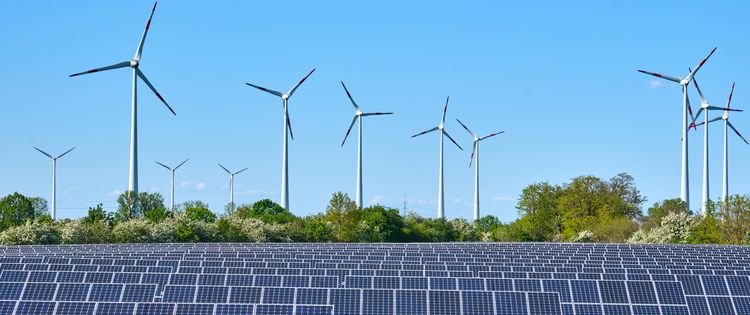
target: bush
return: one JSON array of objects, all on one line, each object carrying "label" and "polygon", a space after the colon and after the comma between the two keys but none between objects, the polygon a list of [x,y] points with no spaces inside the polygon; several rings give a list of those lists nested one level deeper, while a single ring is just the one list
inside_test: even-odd
[{"label": "bush", "polygon": [[61,233],[59,228],[55,223],[48,220],[42,220],[38,219],[33,221],[28,221],[24,224],[19,226],[11,227],[0,233],[0,244],[5,245],[29,245],[40,244],[44,245],[51,244],[59,244],[61,239]]},{"label": "bush", "polygon": [[648,231],[640,230],[633,234],[627,241],[629,243],[687,243],[690,238],[697,223],[696,219],[688,213],[683,211],[669,213],[662,218],[660,225]]},{"label": "bush", "polygon": [[141,219],[130,219],[119,223],[113,228],[112,232],[114,236],[114,240],[119,243],[147,243],[152,241],[152,224],[145,220]]},{"label": "bush", "polygon": [[580,232],[577,236],[573,237],[571,241],[574,243],[588,243],[593,242],[597,239],[595,235],[592,231],[586,230]]},{"label": "bush", "polygon": [[246,218],[241,218],[233,214],[232,216],[224,217],[220,219],[215,223],[220,233],[222,241],[227,242],[262,242],[266,241],[266,237],[264,229],[264,223],[258,219]]},{"label": "bush", "polygon": [[64,244],[85,244],[108,243],[113,241],[112,229],[106,220],[100,220],[89,223],[84,219],[78,220],[68,221],[62,224],[61,229],[61,242]]}]

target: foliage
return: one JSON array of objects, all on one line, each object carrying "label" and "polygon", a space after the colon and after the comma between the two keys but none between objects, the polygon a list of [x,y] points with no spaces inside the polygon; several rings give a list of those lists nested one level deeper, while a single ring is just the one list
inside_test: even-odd
[{"label": "foliage", "polygon": [[61,234],[59,228],[55,223],[48,219],[38,219],[36,220],[28,220],[25,224],[11,227],[0,233],[0,244],[5,245],[27,245],[40,244],[44,245],[49,244],[60,244]]},{"label": "foliage", "polygon": [[718,221],[719,229],[718,228],[720,239],[724,242],[734,244],[741,244],[745,241],[747,233],[750,233],[750,196],[746,195],[733,195],[728,198],[726,202],[721,202],[718,206],[716,216]]},{"label": "foliage", "polygon": [[3,231],[9,228],[19,226],[30,220],[34,220],[38,215],[38,209],[35,208],[34,198],[27,197],[17,192],[15,192],[0,199],[0,231]]},{"label": "foliage", "polygon": [[632,235],[628,240],[629,243],[687,243],[690,238],[697,223],[696,218],[684,211],[676,211],[668,214],[663,217],[659,226],[655,227],[648,231],[639,230]]},{"label": "foliage", "polygon": [[200,201],[188,201],[183,203],[182,207],[184,215],[190,220],[193,221],[208,222],[208,223],[216,221],[216,215],[209,209],[208,205]]},{"label": "foliage", "polygon": [[582,231],[577,235],[571,241],[575,243],[588,243],[593,242],[597,239],[595,235],[592,231],[586,230]]},{"label": "foliage", "polygon": [[108,223],[112,221],[112,215],[104,210],[103,205],[101,203],[94,207],[89,207],[87,216],[82,219],[85,223],[92,224],[100,221],[104,221]]},{"label": "foliage", "polygon": [[164,200],[162,195],[158,193],[141,192],[137,196],[131,191],[125,191],[117,198],[118,209],[115,215],[115,221],[122,221],[134,218],[146,218],[153,222],[159,222],[169,216],[169,213],[164,205]]},{"label": "foliage", "polygon": [[236,214],[244,218],[255,218],[267,223],[287,223],[294,220],[295,216],[288,211],[269,199],[262,199],[250,205],[241,205],[236,210]]},{"label": "foliage", "polygon": [[109,243],[113,241],[112,229],[109,224],[105,219],[97,220],[92,222],[87,220],[89,218],[87,217],[80,220],[73,220],[65,222],[61,226],[61,243],[66,244],[86,244]]}]

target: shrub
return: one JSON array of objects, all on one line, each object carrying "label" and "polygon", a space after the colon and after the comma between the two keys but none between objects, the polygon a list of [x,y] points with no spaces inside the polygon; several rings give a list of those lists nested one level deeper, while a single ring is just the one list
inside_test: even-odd
[{"label": "shrub", "polygon": [[27,245],[40,244],[44,245],[49,244],[59,244],[61,239],[61,235],[59,227],[53,222],[38,219],[33,221],[28,221],[24,224],[19,226],[11,227],[0,233],[0,244],[7,245]]},{"label": "shrub", "polygon": [[111,242],[113,239],[112,231],[107,220],[100,220],[92,222],[88,222],[84,219],[65,222],[61,227],[61,242],[64,244],[84,244],[107,243]]},{"label": "shrub", "polygon": [[152,224],[145,220],[141,219],[133,219],[120,222],[113,228],[112,232],[114,236],[114,240],[119,243],[146,243],[152,240]]}]

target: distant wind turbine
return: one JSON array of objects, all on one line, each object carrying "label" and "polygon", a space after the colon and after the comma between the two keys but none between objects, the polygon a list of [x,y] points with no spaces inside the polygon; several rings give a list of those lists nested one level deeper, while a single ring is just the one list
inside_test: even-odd
[{"label": "distant wind turbine", "polygon": [[236,172],[232,172],[220,164],[218,164],[221,168],[227,172],[230,176],[229,188],[230,192],[230,207],[234,208],[234,176],[248,169],[249,168],[245,168],[240,170]]},{"label": "distant wind turbine", "polygon": [[444,137],[442,136],[447,136],[457,147],[463,151],[460,145],[449,135],[445,129],[445,119],[449,98],[447,96],[446,102],[443,113],[442,118],[438,126],[428,130],[422,132],[412,136],[412,138],[436,131],[440,131],[439,173],[439,180],[438,203],[437,217],[442,219],[445,215],[444,210],[444,162],[443,149]]},{"label": "distant wind turbine", "polygon": [[52,191],[51,202],[52,204],[51,209],[52,219],[55,220],[56,218],[56,161],[76,148],[74,147],[57,156],[53,156],[42,150],[36,147],[33,148],[48,157],[52,160]]},{"label": "distant wind turbine", "polygon": [[[726,112],[731,111],[740,111],[742,110],[728,108],[729,103],[726,108],[718,107],[709,105],[701,91],[696,78],[692,80],[701,100],[701,106],[694,117],[691,126],[695,127],[695,120],[700,116],[701,112],[704,112],[704,120],[703,124],[705,124],[704,129],[703,171],[702,194],[701,212],[705,217],[706,213],[706,203],[710,200],[709,185],[709,135],[708,137],[709,129],[707,124],[708,120],[708,113],[712,110],[722,110]],[[731,91],[730,93],[730,102],[731,100]]]},{"label": "distant wind turbine", "polygon": [[476,222],[480,217],[479,196],[479,145],[480,141],[484,140],[491,137],[504,133],[505,131],[496,132],[482,137],[478,136],[473,132],[463,123],[460,120],[456,119],[461,126],[466,130],[473,139],[473,149],[471,154],[469,167],[471,167],[472,161],[476,155],[475,172],[475,178],[474,201],[474,209],[473,218]]},{"label": "distant wind turbine", "polygon": [[[341,144],[343,146],[351,130],[359,118],[358,152],[357,159],[357,180],[356,199],[356,203],[359,208],[363,208],[363,200],[362,165],[362,146],[363,120],[366,116],[389,115],[394,114],[391,112],[376,112],[364,113],[354,100],[342,80],[341,84],[355,109],[355,114],[350,126],[347,131],[345,136]],[[359,119],[361,115],[362,119]]]},{"label": "distant wind turbine", "polygon": [[[722,116],[717,117],[697,124],[698,126],[711,123],[720,120],[724,120],[724,139],[723,154],[724,152],[723,161],[723,180],[722,201],[725,202],[727,201],[729,196],[728,187],[728,129],[731,128],[746,144],[750,144],[729,121],[729,111],[725,110]],[[731,104],[735,84],[733,83],[728,100],[727,105],[727,110]]]},{"label": "distant wind turbine", "polygon": [[701,60],[695,70],[691,71],[686,77],[680,78],[642,70],[638,70],[639,72],[678,83],[682,86],[683,106],[683,112],[681,121],[682,131],[682,154],[681,177],[681,183],[680,196],[681,200],[685,202],[688,209],[690,208],[689,201],[689,186],[688,155],[688,112],[690,112],[691,119],[692,121],[692,111],[690,107],[687,90],[688,85],[698,71],[708,59],[713,54],[717,48],[714,48],[708,55]]},{"label": "distant wind turbine", "polygon": [[132,80],[131,124],[130,161],[128,190],[133,192],[136,197],[138,194],[138,173],[137,132],[137,78],[139,78],[149,87],[173,115],[177,115],[146,77],[139,67],[143,48],[145,41],[156,6],[156,2],[153,7],[142,36],[137,47],[135,54],[131,60],[104,67],[73,74],[70,77],[126,67],[130,67],[133,73]]},{"label": "distant wind turbine", "polygon": [[289,211],[288,180],[288,139],[290,136],[293,141],[293,134],[290,121],[288,107],[288,100],[302,83],[317,69],[314,68],[291,89],[287,93],[283,93],[256,85],[249,83],[245,83],[247,85],[268,93],[272,94],[281,98],[284,112],[284,119],[283,123],[284,127],[283,143],[282,148],[282,167],[281,200],[281,207]]},{"label": "distant wind turbine", "polygon": [[170,207],[171,211],[175,211],[174,201],[175,185],[175,171],[189,160],[188,158],[181,163],[174,167],[173,168],[161,163],[157,161],[155,162],[159,165],[165,168],[170,171],[171,175],[171,188],[170,203]]}]

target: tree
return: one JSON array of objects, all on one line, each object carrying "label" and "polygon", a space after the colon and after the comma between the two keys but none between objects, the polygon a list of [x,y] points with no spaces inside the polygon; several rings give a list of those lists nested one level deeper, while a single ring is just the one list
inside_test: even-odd
[{"label": "tree", "polygon": [[519,214],[527,220],[528,224],[522,226],[530,228],[525,232],[530,240],[541,241],[549,241],[555,239],[558,234],[562,232],[562,227],[563,215],[558,209],[558,205],[562,190],[559,186],[553,186],[546,182],[529,185],[523,189],[516,208],[519,210]]},{"label": "tree", "polygon": [[352,242],[357,240],[357,230],[361,214],[355,202],[350,199],[348,195],[341,192],[338,192],[333,194],[328,206],[327,211],[325,216],[327,221],[331,223],[335,241],[343,242]]},{"label": "tree", "polygon": [[188,201],[182,204],[183,213],[190,221],[213,222],[216,220],[216,215],[209,209],[208,205],[200,201]]},{"label": "tree", "polygon": [[722,203],[718,209],[717,218],[719,222],[719,233],[722,241],[731,244],[742,244],[745,240],[746,236],[750,231],[750,196],[746,195],[731,195],[726,202]]},{"label": "tree", "polygon": [[236,214],[244,218],[255,218],[267,223],[288,223],[295,219],[295,216],[288,211],[269,199],[262,199],[252,204],[252,206],[242,205],[236,209]]},{"label": "tree", "polygon": [[160,193],[154,193],[142,192],[136,196],[132,191],[125,191],[117,198],[118,210],[116,214],[116,221],[121,221],[133,218],[142,218],[144,215],[155,222],[162,220],[167,217],[169,213],[164,205],[164,200]]},{"label": "tree", "polygon": [[48,215],[49,213],[47,200],[40,197],[30,197],[29,199],[31,203],[34,210],[34,215],[35,217],[39,217],[44,215]]},{"label": "tree", "polygon": [[27,197],[17,192],[15,192],[0,199],[0,231],[3,231],[11,227],[20,226],[26,221],[35,219],[37,215],[36,209],[34,207],[34,202]]},{"label": "tree", "polygon": [[641,220],[642,224],[641,229],[648,230],[656,226],[660,225],[663,217],[670,213],[675,212],[684,212],[688,213],[690,212],[685,202],[678,198],[668,199],[661,202],[662,203],[657,202],[646,211],[648,215]]},{"label": "tree", "polygon": [[358,241],[363,242],[398,242],[403,240],[403,235],[402,230],[404,226],[403,220],[399,214],[398,209],[388,208],[378,205],[374,205],[361,210],[361,214],[358,229]]},{"label": "tree", "polygon": [[97,206],[93,207],[89,207],[87,216],[82,219],[84,223],[92,224],[96,222],[103,221],[109,223],[112,219],[111,215],[104,210],[102,202],[97,205]]}]

